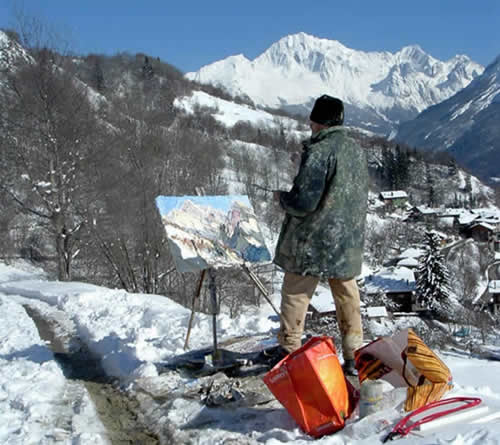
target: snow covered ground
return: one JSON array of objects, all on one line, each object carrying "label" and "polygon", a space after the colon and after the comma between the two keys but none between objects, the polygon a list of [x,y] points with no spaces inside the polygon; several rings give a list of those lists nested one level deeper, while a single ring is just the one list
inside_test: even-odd
[{"label": "snow covered ground", "polygon": [[[140,381],[145,385],[174,389],[184,385],[192,385],[193,381],[174,372],[159,374],[157,365],[182,352],[190,311],[162,296],[132,294],[81,283],[48,282],[41,272],[22,263],[13,266],[0,264],[0,395],[0,444],[99,444],[110,443],[105,429],[85,388],[66,378],[48,345],[40,339],[39,333],[25,308],[33,308],[45,317],[56,319],[62,330],[70,333],[101,359],[105,372],[119,378],[124,386]],[[190,434],[190,443],[209,444],[230,443],[265,444],[274,445],[285,442],[300,444],[310,443],[311,439],[300,430],[282,407],[276,402],[260,408],[208,408],[198,400],[177,399],[164,414],[175,429],[182,430],[194,422],[205,423],[200,434]],[[450,352],[440,352],[441,356],[452,371],[455,387],[448,396],[465,395],[481,397],[491,412],[500,411],[500,362],[481,360]],[[500,416],[485,423],[461,422],[403,439],[405,444],[500,444]],[[325,444],[377,444],[387,435],[389,426],[394,425],[403,415],[399,404],[393,405],[360,421],[355,416],[344,430],[316,441]],[[219,336],[221,340],[238,335],[270,333],[278,327],[269,304],[232,320],[222,313],[219,317]],[[209,346],[211,337],[210,317],[197,315],[191,336],[191,348]],[[387,394],[396,394],[387,383]]]},{"label": "snow covered ground", "polygon": [[222,124],[229,128],[233,127],[237,122],[249,122],[261,128],[278,129],[282,126],[292,135],[299,140],[305,139],[309,135],[309,130],[301,131],[297,129],[298,121],[287,117],[278,117],[272,114],[262,110],[252,108],[247,105],[242,105],[212,96],[202,91],[194,91],[191,96],[186,96],[174,99],[174,106],[190,114],[194,113],[196,107],[205,107],[213,110],[213,117]]}]

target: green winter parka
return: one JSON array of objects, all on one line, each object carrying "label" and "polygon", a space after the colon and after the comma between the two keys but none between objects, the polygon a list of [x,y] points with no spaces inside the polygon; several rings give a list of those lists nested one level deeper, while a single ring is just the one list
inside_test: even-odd
[{"label": "green winter parka", "polygon": [[344,126],[335,126],[321,130],[305,142],[300,167],[290,192],[280,192],[280,205],[286,212],[276,250],[274,262],[288,272],[305,275],[320,276],[327,278],[349,279],[361,273],[368,191],[368,172],[365,152],[354,140],[347,135]]}]

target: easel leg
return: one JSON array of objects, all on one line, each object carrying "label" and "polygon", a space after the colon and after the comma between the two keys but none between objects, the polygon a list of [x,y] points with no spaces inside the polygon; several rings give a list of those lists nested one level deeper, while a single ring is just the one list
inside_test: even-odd
[{"label": "easel leg", "polygon": [[201,274],[195,295],[194,295],[192,303],[192,309],[190,317],[188,324],[188,328],[187,332],[184,346],[184,350],[188,349],[190,333],[191,333],[192,325],[195,313],[195,309],[196,301],[199,299],[205,275],[206,269],[202,270]]},{"label": "easel leg", "polygon": [[248,266],[244,265],[242,267],[246,274],[247,274],[257,287],[268,303],[270,304],[272,308],[279,317],[280,313],[276,308],[269,297],[269,294],[265,287],[258,277],[254,272],[250,270]]},{"label": "easel leg", "polygon": [[216,293],[215,270],[211,268],[209,270],[209,276],[210,280],[209,287],[211,298],[213,317],[212,321],[213,333],[213,360],[214,364],[219,361],[219,357],[217,341],[217,298]]}]

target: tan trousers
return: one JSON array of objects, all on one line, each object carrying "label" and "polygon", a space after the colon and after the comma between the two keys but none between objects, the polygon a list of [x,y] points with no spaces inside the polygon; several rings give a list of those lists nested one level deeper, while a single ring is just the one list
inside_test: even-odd
[{"label": "tan trousers", "polygon": [[[292,352],[300,347],[308,305],[319,282],[319,277],[299,275],[287,272],[284,277],[282,290],[280,330],[278,334],[278,340],[281,346],[289,352]],[[354,359],[354,351],[362,346],[363,335],[360,311],[360,300],[359,291],[355,279],[342,280],[338,279],[328,279],[335,303],[337,320],[342,338],[342,347],[344,359]]]}]

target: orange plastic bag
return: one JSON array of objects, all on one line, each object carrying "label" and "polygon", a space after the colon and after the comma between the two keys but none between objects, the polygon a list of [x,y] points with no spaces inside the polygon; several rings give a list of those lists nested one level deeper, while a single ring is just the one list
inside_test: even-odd
[{"label": "orange plastic bag", "polygon": [[308,434],[314,437],[319,437],[342,429],[355,408],[360,395],[345,377],[338,359],[333,341],[330,337],[323,336],[312,338],[299,349],[286,357],[263,377],[264,382],[279,401],[302,429]]}]

